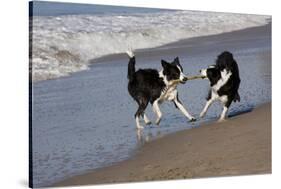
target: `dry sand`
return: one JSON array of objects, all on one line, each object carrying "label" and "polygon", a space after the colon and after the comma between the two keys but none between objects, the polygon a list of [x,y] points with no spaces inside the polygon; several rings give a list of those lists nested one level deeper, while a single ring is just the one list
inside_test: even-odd
[{"label": "dry sand", "polygon": [[257,108],[252,112],[233,117],[222,123],[212,123],[188,130],[178,132],[153,141],[145,144],[135,156],[130,159],[109,167],[96,170],[92,172],[82,175],[73,177],[59,183],[55,186],[85,185],[92,184],[129,182],[176,179],[208,177],[253,174],[264,174],[271,173],[271,102]]}]

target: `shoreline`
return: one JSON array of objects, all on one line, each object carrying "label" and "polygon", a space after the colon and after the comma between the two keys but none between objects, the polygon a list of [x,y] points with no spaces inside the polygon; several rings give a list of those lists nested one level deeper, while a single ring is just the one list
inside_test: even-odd
[{"label": "shoreline", "polygon": [[[251,35],[252,31],[256,32],[261,33],[268,29],[272,27],[272,23],[271,21],[265,25],[246,28],[240,30],[236,30],[229,32],[222,33],[210,35],[201,36],[182,39],[177,41],[165,44],[160,46],[149,48],[142,49],[138,49],[134,52],[140,56],[148,58],[151,56],[157,56],[164,53],[169,53],[169,54],[177,52],[178,54],[181,49],[189,50],[193,52],[198,51],[197,47],[194,51],[194,47],[198,46],[198,48],[202,48],[203,44],[203,51],[205,51],[204,46],[205,40],[209,41],[210,44],[210,39],[215,43],[216,40],[222,41],[224,38],[228,43],[227,39],[229,36],[233,37],[242,35],[243,38],[247,37],[247,35]],[[54,80],[64,79],[72,76],[78,73],[84,72],[90,69],[97,63],[102,63],[111,62],[116,59],[118,60],[123,59],[128,57],[125,53],[110,54],[102,56],[98,58],[92,59],[89,60],[88,68],[86,70],[82,70],[70,73],[70,74],[65,76],[54,78],[47,79],[43,80],[32,80],[32,84]],[[32,74],[31,72],[28,74]],[[208,51],[208,49],[205,50]]]},{"label": "shoreline", "polygon": [[[217,34],[200,36],[196,37],[187,38],[152,48],[138,49],[134,52],[138,54],[138,55],[147,57],[152,56],[157,56],[158,54],[162,54],[166,52],[167,50],[170,54],[171,52],[171,48],[173,52],[180,52],[178,51],[182,49],[189,50],[194,49],[194,46],[199,46],[197,47],[202,48],[202,44],[204,44],[206,39],[207,40],[209,44],[211,39],[212,42],[218,41],[222,42],[222,38],[223,39],[228,42],[229,42],[229,37],[234,38],[232,37],[237,37],[239,36],[240,40],[247,39],[248,35],[251,35],[252,32],[257,33],[261,33],[268,29],[272,27],[272,23],[271,21],[265,25],[246,28],[240,30],[236,30],[229,32],[221,33]],[[125,52],[123,53],[111,54],[102,56],[98,58],[92,59],[88,62],[90,62],[89,66],[90,68],[96,63],[105,62],[109,62],[115,59],[122,59],[127,58],[127,56]],[[242,38],[240,38],[241,35]],[[196,51],[198,50],[197,48]]]},{"label": "shoreline", "polygon": [[52,186],[71,186],[80,185],[101,184],[163,180],[210,177],[256,174],[271,174],[271,101],[256,108],[251,112],[232,117],[225,122],[219,123],[215,122],[211,123],[207,123],[198,127],[176,132],[154,140],[143,145],[135,155],[129,159],[108,167],[97,169],[85,174],[72,177],[59,182]]}]

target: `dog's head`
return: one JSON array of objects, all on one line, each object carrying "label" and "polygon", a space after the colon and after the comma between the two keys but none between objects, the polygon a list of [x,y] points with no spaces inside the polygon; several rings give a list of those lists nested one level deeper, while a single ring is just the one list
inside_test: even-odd
[{"label": "dog's head", "polygon": [[212,86],[217,83],[217,82],[221,77],[221,72],[219,68],[215,65],[212,65],[210,66],[206,69],[202,69],[199,71],[201,75],[202,76],[207,79],[209,79],[211,86]]},{"label": "dog's head", "polygon": [[218,55],[218,56],[216,60],[216,66],[221,70],[222,70],[226,69],[227,71],[232,70],[233,70],[234,63],[235,64],[236,64],[234,59],[232,53],[228,52],[229,51],[225,51]]},{"label": "dog's head", "polygon": [[176,80],[180,80],[180,83],[184,84],[188,79],[187,78],[183,72],[183,69],[181,65],[180,66],[179,58],[177,57],[173,60],[174,61],[170,63],[164,60],[161,60],[161,62],[163,69],[163,74],[165,78],[165,80],[169,83],[171,83]]}]

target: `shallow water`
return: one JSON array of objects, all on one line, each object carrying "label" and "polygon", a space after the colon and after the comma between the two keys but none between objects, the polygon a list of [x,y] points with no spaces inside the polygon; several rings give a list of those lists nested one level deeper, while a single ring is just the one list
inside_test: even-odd
[{"label": "shallow water", "polygon": [[[169,133],[198,126],[203,123],[216,120],[221,111],[221,107],[217,102],[212,106],[204,119],[191,124],[175,107],[173,103],[164,103],[161,107],[163,117],[160,127],[153,125],[149,126],[139,133],[136,130],[134,116],[137,106],[127,92],[127,59],[119,59],[110,61],[97,63],[91,66],[91,69],[73,74],[72,76],[59,79],[38,82],[33,85],[33,112],[32,116],[33,132],[33,163],[34,187],[46,186],[73,175],[81,174],[93,169],[109,165],[127,158],[133,155],[138,146],[146,142]],[[201,48],[208,51],[201,50],[191,53],[175,52],[170,54],[160,54],[149,57],[137,57],[137,67],[160,69],[160,59],[165,58],[172,59],[178,55],[186,75],[196,75],[200,69],[212,64],[217,54],[226,48],[232,52],[240,67],[241,84],[240,89],[241,102],[232,105],[229,114],[232,116],[249,111],[258,105],[271,100],[271,42],[269,38],[257,36],[250,39],[250,43],[236,42],[218,43],[214,49],[211,44]],[[180,98],[185,106],[192,115],[198,116],[204,105],[208,89],[208,80],[194,80],[178,87]],[[147,110],[147,115],[152,120],[156,120],[150,106]]]}]

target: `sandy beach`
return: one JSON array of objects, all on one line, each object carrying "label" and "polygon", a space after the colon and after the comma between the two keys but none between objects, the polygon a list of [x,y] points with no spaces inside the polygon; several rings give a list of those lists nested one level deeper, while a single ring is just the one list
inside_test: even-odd
[{"label": "sandy beach", "polygon": [[[161,69],[160,59],[164,59],[169,61],[178,56],[186,75],[197,75],[199,70],[213,63],[217,55],[225,50],[231,51],[238,63],[240,69],[241,85],[239,91],[241,98],[241,102],[232,104],[229,113],[231,120],[221,124],[214,123],[221,111],[220,103],[215,103],[210,108],[205,118],[191,123],[169,102],[162,104],[163,119],[159,127],[153,124],[144,129],[140,134],[136,132],[134,116],[136,109],[136,104],[129,95],[127,89],[127,68],[128,58],[124,53],[93,60],[89,70],[74,73],[67,77],[37,82],[33,84],[33,113],[32,117],[33,133],[33,176],[34,186],[39,187],[58,185],[68,185],[105,183],[150,180],[192,178],[259,173],[270,173],[270,143],[271,133],[270,104],[257,109],[260,105],[271,102],[271,23],[263,26],[209,36],[192,38],[151,49],[136,50],[137,63],[135,67]],[[194,80],[178,87],[181,100],[190,113],[197,118],[205,104],[205,98],[208,92],[209,84],[207,80]],[[149,105],[146,113],[151,120],[155,121],[155,116]]]},{"label": "sandy beach", "polygon": [[82,185],[110,183],[131,182],[161,180],[224,176],[242,175],[251,174],[266,174],[271,173],[271,102],[260,106],[252,112],[231,118],[225,122],[219,123],[210,123],[200,127],[184,131],[181,131],[145,144],[137,154],[132,159],[124,161],[111,167],[103,168],[87,174],[71,178],[57,184],[56,186]]}]

